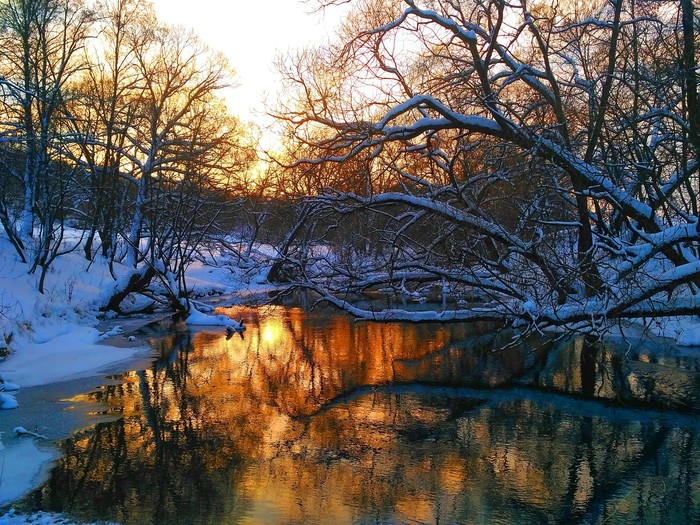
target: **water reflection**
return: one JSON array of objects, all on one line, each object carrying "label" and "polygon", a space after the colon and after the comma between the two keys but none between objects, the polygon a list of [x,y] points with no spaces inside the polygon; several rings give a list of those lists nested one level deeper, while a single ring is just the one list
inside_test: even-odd
[{"label": "water reflection", "polygon": [[[62,444],[65,456],[56,466],[48,483],[27,499],[27,507],[71,512],[83,518],[113,520],[128,524],[321,523],[690,523],[700,518],[700,449],[698,445],[698,358],[640,348],[629,353],[578,339],[563,339],[505,348],[512,334],[483,335],[483,325],[414,325],[354,323],[348,316],[281,308],[230,312],[235,318],[245,314],[249,327],[243,338],[208,331],[193,334],[179,326],[152,340],[160,357],[149,370],[127,374],[122,384],[107,386],[83,398],[102,403],[122,418],[84,431]],[[614,404],[610,407],[587,398],[599,398]],[[628,409],[624,405],[646,406],[645,411]]]}]

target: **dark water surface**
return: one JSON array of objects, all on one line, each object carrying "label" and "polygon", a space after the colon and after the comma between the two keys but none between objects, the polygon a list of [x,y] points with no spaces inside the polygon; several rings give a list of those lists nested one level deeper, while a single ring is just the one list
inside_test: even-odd
[{"label": "dark water surface", "polygon": [[104,414],[122,416],[86,429],[60,444],[64,455],[53,470],[47,483],[24,500],[24,508],[59,511],[90,520],[100,519],[132,524],[332,524],[417,523],[444,524],[591,523],[686,524],[700,520],[700,357],[671,348],[604,344],[573,337],[506,348],[513,333],[484,333],[485,326],[461,324],[390,324],[356,323],[343,314],[277,307],[260,310],[231,310],[233,317],[245,316],[249,326],[243,338],[212,331],[192,333],[178,326],[151,335],[160,358],[146,371],[127,373],[121,381],[73,399],[107,406]]}]

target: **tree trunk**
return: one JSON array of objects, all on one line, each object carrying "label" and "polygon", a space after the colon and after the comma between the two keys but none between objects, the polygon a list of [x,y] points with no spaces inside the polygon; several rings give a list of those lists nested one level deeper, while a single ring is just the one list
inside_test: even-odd
[{"label": "tree trunk", "polygon": [[151,282],[156,273],[155,269],[149,266],[142,269],[142,271],[134,273],[127,284],[123,289],[116,292],[109,300],[105,306],[101,308],[101,311],[113,311],[118,313],[122,313],[120,305],[121,303],[129,294],[141,291]]},{"label": "tree trunk", "polygon": [[681,0],[683,37],[683,71],[685,79],[687,114],[690,131],[690,140],[695,150],[696,157],[700,159],[700,104],[698,93],[697,66],[695,56],[694,9],[693,0]]}]

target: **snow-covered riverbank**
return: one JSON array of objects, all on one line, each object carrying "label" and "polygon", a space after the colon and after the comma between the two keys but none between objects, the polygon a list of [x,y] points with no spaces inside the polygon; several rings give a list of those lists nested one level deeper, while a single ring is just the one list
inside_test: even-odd
[{"label": "snow-covered riverbank", "polygon": [[[97,328],[99,321],[97,316],[98,302],[103,287],[112,280],[107,265],[95,260],[91,265],[78,254],[68,254],[58,259],[47,276],[46,294],[38,294],[36,283],[37,276],[28,274],[26,265],[22,263],[4,238],[0,238],[0,346],[10,354],[0,365],[0,373],[5,380],[17,384],[23,388],[96,376],[101,372],[147,355],[151,351],[143,345],[121,348],[100,343],[101,335]],[[57,449],[47,440],[15,436],[12,431],[15,424],[30,426],[31,418],[22,405],[22,391],[16,394],[10,393],[3,394],[17,399],[19,406],[10,417],[7,411],[0,413],[1,428],[0,461],[3,466],[0,488],[0,505],[6,505],[19,497],[41,482],[50,464],[58,455]],[[60,517],[38,516],[26,517],[7,514],[0,519],[0,523],[63,523]]]},{"label": "snow-covered riverbank", "polygon": [[[96,376],[127,370],[149,358],[151,350],[147,343],[134,335],[134,331],[148,319],[124,322],[113,318],[104,320],[98,312],[114,282],[105,260],[86,261],[80,252],[67,253],[55,261],[47,276],[44,295],[37,292],[37,276],[27,274],[27,266],[19,261],[9,243],[0,235],[0,347],[9,348],[10,356],[0,364],[0,373],[5,380],[18,384],[22,388],[16,398],[20,406],[9,416],[7,411],[0,411],[0,462],[2,469],[0,480],[0,508],[9,504],[39,485],[59,453],[53,442],[64,438],[86,421],[71,418],[63,405],[46,403],[46,410],[53,410],[56,418],[68,421],[60,431],[47,431],[44,426],[45,414],[24,418],[30,404],[24,405],[31,387],[80,383],[83,392],[94,388]],[[200,301],[226,294],[246,295],[265,291],[259,275],[249,275],[244,279],[221,266],[196,263],[188,269],[188,281],[195,289]],[[700,326],[695,318],[684,318],[636,325],[632,338],[654,334],[669,337],[669,343],[693,345],[700,343]],[[10,525],[31,523],[51,525],[73,523],[64,516],[51,514],[20,515],[8,510],[0,519],[0,525]],[[243,327],[222,316],[205,314],[206,305],[197,302],[191,324]],[[12,429],[18,425],[47,436],[46,440],[13,434]],[[115,263],[114,270],[117,278],[127,275],[128,269]],[[52,402],[71,397],[52,393],[50,397]]]},{"label": "snow-covered riverbank", "polygon": [[[143,362],[149,358],[151,351],[150,347],[141,345],[123,348],[94,343],[96,328],[77,326],[65,334],[45,342],[28,344],[1,365],[4,377],[10,377],[21,385],[20,391],[14,394],[19,404],[18,409],[0,411],[0,462],[2,466],[2,476],[0,484],[0,506],[9,504],[43,482],[54,460],[60,456],[54,440],[66,438],[73,431],[87,423],[87,413],[75,409],[73,404],[60,401],[80,392],[90,390],[102,381],[100,373],[125,371],[134,367],[136,362]],[[24,427],[46,438],[29,435],[20,435],[12,430],[18,427]]]},{"label": "snow-covered riverbank", "polygon": [[[82,420],[68,417],[58,403],[51,405],[56,417],[68,420],[62,432],[47,432],[41,427],[35,414],[31,415],[23,404],[28,388],[43,385],[84,384],[86,391],[94,387],[96,376],[128,370],[136,363],[147,362],[151,353],[151,347],[132,333],[149,319],[123,322],[117,319],[105,322],[99,315],[99,309],[114,281],[105,260],[87,261],[78,251],[61,256],[54,262],[46,278],[44,295],[37,292],[37,275],[28,275],[28,267],[20,261],[4,236],[0,236],[0,350],[10,354],[0,365],[0,373],[5,381],[19,384],[20,392],[0,394],[15,398],[20,406],[14,411],[0,411],[0,462],[3,466],[0,481],[0,506],[6,506],[40,484],[59,452],[52,441],[66,437]],[[230,294],[241,291],[241,284],[235,281],[228,270],[195,264],[190,269],[192,284],[202,296]],[[28,516],[19,515],[10,511],[0,518],[0,524],[66,524],[71,522],[65,516],[44,513]],[[48,436],[47,440],[14,435],[12,429],[18,424]],[[117,278],[128,273],[125,267],[115,263],[114,268]],[[43,393],[49,397],[62,394]],[[59,402],[57,397],[46,402]]]}]

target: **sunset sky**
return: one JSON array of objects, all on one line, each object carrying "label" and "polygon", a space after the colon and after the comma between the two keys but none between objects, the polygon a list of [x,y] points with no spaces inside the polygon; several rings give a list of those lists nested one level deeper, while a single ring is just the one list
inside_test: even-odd
[{"label": "sunset sky", "polygon": [[238,73],[239,87],[227,98],[232,111],[245,119],[260,120],[263,96],[267,93],[274,95],[278,87],[277,76],[273,69],[273,61],[277,53],[311,43],[323,41],[324,37],[337,23],[341,10],[337,9],[325,13],[313,13],[313,4],[299,0],[266,0],[262,2],[252,2],[248,0],[152,0],[159,17],[164,22],[192,27],[211,47],[225,53]]}]

